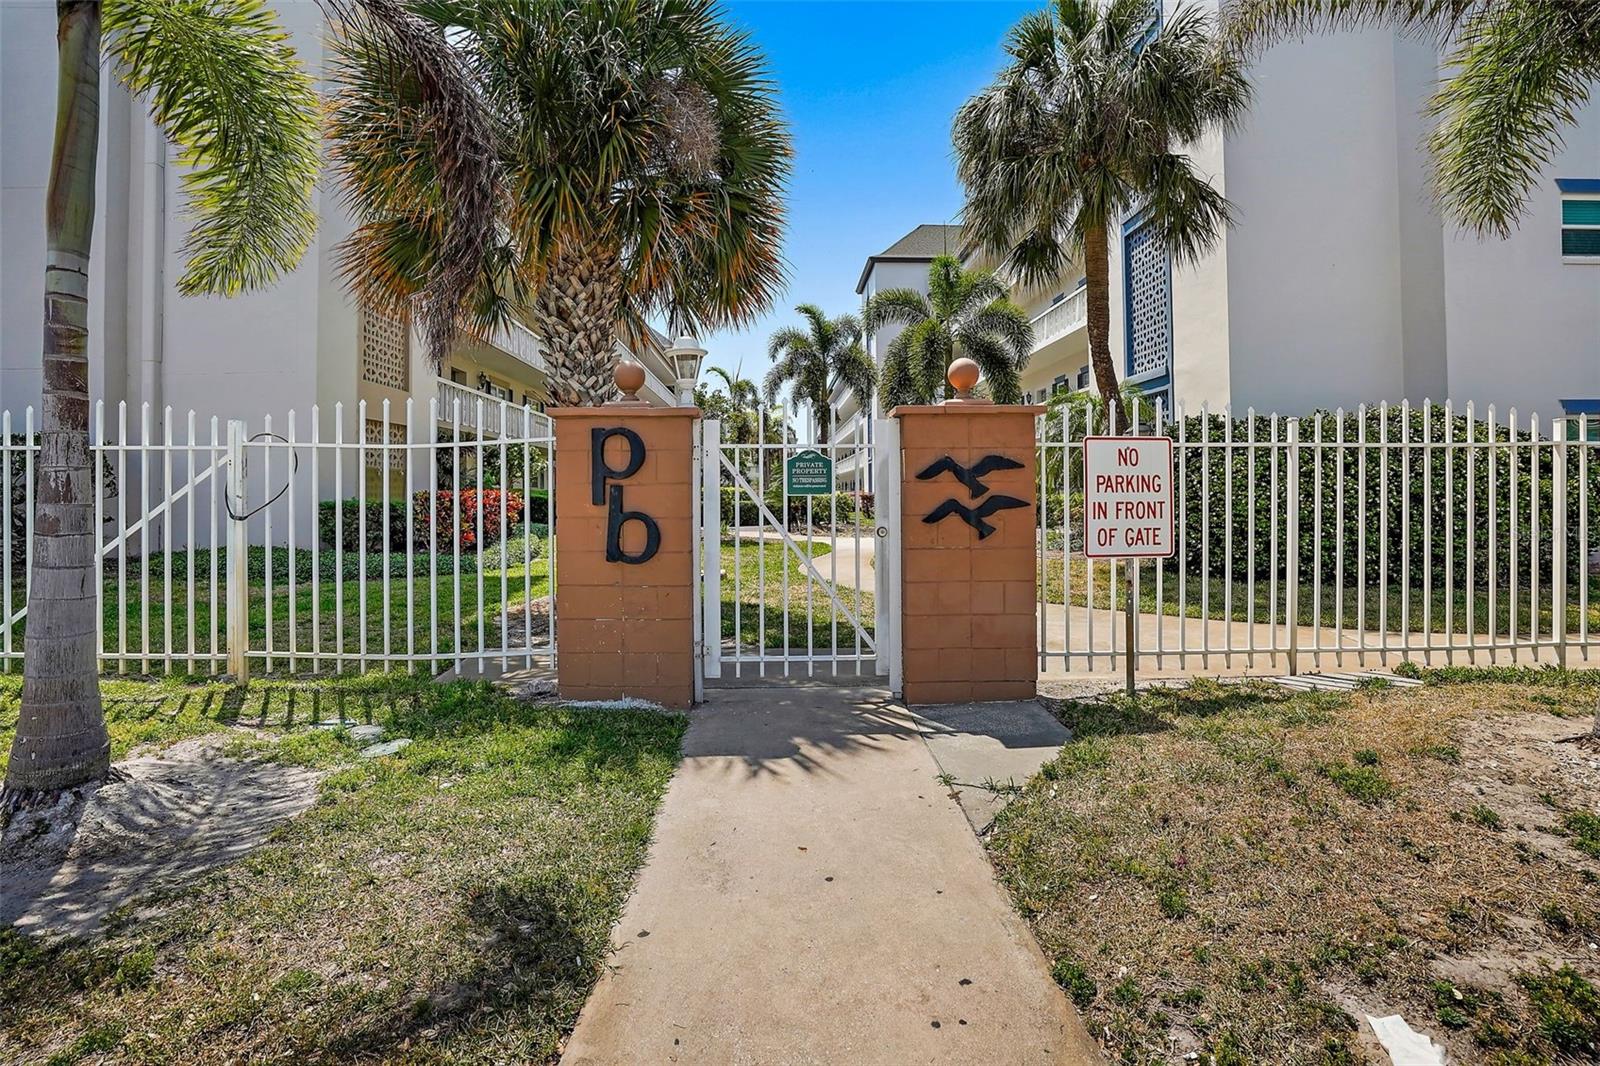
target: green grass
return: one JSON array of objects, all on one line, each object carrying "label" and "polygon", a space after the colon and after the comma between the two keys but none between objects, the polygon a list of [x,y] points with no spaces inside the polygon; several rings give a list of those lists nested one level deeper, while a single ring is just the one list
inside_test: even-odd
[{"label": "green grass", "polygon": [[[324,684],[251,684],[226,707],[209,686],[109,683],[124,701],[108,710],[115,744],[125,749],[135,735],[160,740],[266,716],[264,727],[238,736],[237,749],[328,769],[317,805],[242,860],[186,886],[160,890],[118,913],[105,937],[51,946],[0,930],[0,1060],[21,1062],[180,1061],[553,1062],[606,958],[608,935],[647,847],[654,812],[677,759],[684,718],[645,712],[584,711],[518,703],[489,685],[373,676]],[[362,762],[344,732],[284,729],[290,692],[369,717],[415,742],[395,757]]]},{"label": "green grass", "polygon": [[[441,574],[404,579],[404,554],[393,554],[391,577],[383,580],[376,565],[364,583],[353,569],[337,578],[324,551],[325,571],[312,586],[310,551],[299,551],[299,574],[290,598],[287,552],[276,551],[271,594],[267,592],[264,549],[251,549],[248,616],[253,670],[269,669],[264,657],[270,631],[273,654],[270,673],[305,672],[314,668],[303,655],[291,665],[290,638],[292,629],[296,651],[331,653],[343,648],[345,670],[357,667],[364,635],[368,654],[390,652],[428,654],[436,647],[442,658],[457,650],[501,647],[502,607],[511,612],[530,600],[536,604],[549,594],[548,561],[534,557],[524,569],[518,547],[508,544],[508,567],[500,569],[498,548],[485,550],[480,594],[480,574],[464,571],[456,578],[450,556],[440,556]],[[138,560],[130,560],[121,594],[113,568],[103,583],[102,631],[107,652],[125,648],[134,658],[122,673],[166,672],[169,648],[176,673],[189,673],[188,645],[192,631],[196,656],[210,653],[214,618],[218,653],[226,653],[226,577],[221,561],[213,611],[208,552],[197,551],[193,578],[178,564],[168,579],[157,562],[147,581]],[[14,631],[12,670],[20,670],[25,618]],[[212,664],[197,657],[193,674],[212,674]],[[13,603],[26,602],[21,584],[13,588]],[[316,669],[331,670],[338,663],[324,659]],[[477,635],[480,619],[484,628],[481,646]],[[222,672],[226,663],[217,661],[214,672]]]},{"label": "green grass", "polygon": [[[1379,632],[1381,619],[1389,632],[1399,632],[1405,620],[1409,632],[1446,632],[1447,609],[1451,631],[1464,632],[1467,615],[1464,585],[1404,591],[1399,587],[1357,589],[1349,581],[1341,591],[1328,579],[1317,596],[1310,582],[1303,580],[1296,606],[1297,623],[1358,630],[1358,617],[1367,632]],[[1196,618],[1223,619],[1265,625],[1275,618],[1284,625],[1286,602],[1282,579],[1275,586],[1265,577],[1252,582],[1187,575],[1180,586],[1177,573],[1169,568],[1162,575],[1159,596],[1152,568],[1142,567],[1137,594],[1141,612]],[[1504,637],[1510,630],[1513,603],[1518,635],[1527,637],[1532,600],[1523,574],[1514,602],[1505,587],[1499,588],[1492,617],[1486,589],[1480,585],[1474,591],[1471,616],[1476,633],[1487,634],[1492,620],[1494,632]],[[1070,558],[1071,605],[1108,609],[1122,602],[1122,574],[1112,583],[1109,562]],[[1049,603],[1063,603],[1062,560],[1057,550],[1047,554],[1041,591]],[[1539,632],[1548,635],[1553,615],[1547,579],[1540,582],[1537,617]],[[1600,632],[1600,576],[1590,577],[1588,628],[1591,633]],[[1567,618],[1570,633],[1577,634],[1583,619],[1578,586],[1575,582],[1569,590]],[[1087,584],[1092,571],[1094,585],[1092,597]]]},{"label": "green grass", "polygon": [[[1340,693],[1297,692],[1260,682],[1191,684],[1052,704],[1073,737],[998,817],[986,844],[998,875],[1110,1062],[1171,1061],[1174,1033],[1184,1033],[1201,1062],[1273,1064],[1361,1062],[1360,1010],[1376,1002],[1446,1044],[1448,1061],[1511,1064],[1594,1060],[1600,1039],[1600,976],[1588,947],[1600,934],[1593,884],[1600,878],[1600,824],[1580,778],[1546,774],[1550,738],[1571,734],[1561,702],[1546,702],[1554,678],[1539,674],[1532,683],[1399,687]],[[1439,958],[1508,960],[1505,978],[1440,981]],[[1547,813],[1504,815],[1536,791],[1545,792]],[[1572,848],[1549,847],[1551,832],[1566,835]]]},{"label": "green grass", "polygon": [[[825,561],[817,567],[823,582],[811,578],[800,558],[782,542],[741,541],[736,562],[731,538],[722,542],[722,632],[724,640],[735,639],[735,604],[738,608],[737,625],[738,641],[750,654],[760,645],[770,650],[788,647],[793,653],[804,653],[809,645],[818,650],[835,647],[835,632],[839,650],[854,653],[857,632],[850,618],[853,611],[868,635],[874,630],[874,598],[872,593],[842,586],[836,591],[843,611],[836,611],[827,590],[832,567]],[[831,550],[827,540],[818,540],[808,548],[812,559],[827,556]],[[871,585],[873,570],[862,561],[862,585]],[[841,586],[854,576],[852,563],[851,573],[839,572]],[[802,536],[795,541],[803,553],[808,547]],[[786,560],[788,600],[786,612],[784,600]]]}]

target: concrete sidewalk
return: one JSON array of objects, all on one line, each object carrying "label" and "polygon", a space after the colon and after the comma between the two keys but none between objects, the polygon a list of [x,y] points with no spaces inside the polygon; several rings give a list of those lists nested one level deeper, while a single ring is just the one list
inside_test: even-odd
[{"label": "concrete sidewalk", "polygon": [[1101,1059],[1081,1023],[1049,975],[1045,960],[999,886],[960,808],[938,781],[939,770],[913,719],[882,691],[791,685],[715,691],[692,719],[682,764],[664,801],[649,858],[614,935],[613,965],[590,997],[562,1061],[569,1064],[682,1063],[1092,1063]]}]

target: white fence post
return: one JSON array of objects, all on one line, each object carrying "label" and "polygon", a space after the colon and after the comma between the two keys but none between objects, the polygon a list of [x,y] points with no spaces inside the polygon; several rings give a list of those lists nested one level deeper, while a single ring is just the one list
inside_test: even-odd
[{"label": "white fence post", "polygon": [[900,445],[900,423],[893,417],[875,420],[875,444],[872,462],[876,466],[874,507],[877,520],[875,554],[876,593],[875,598],[878,671],[888,675],[890,691],[896,695],[902,694],[901,536],[900,527],[902,460]]},{"label": "white fence post", "polygon": [[1552,557],[1551,589],[1552,633],[1558,664],[1563,670],[1567,665],[1567,600],[1568,596],[1567,563],[1567,438],[1571,421],[1556,418],[1552,423],[1552,512],[1551,521]]},{"label": "white fence post", "polygon": [[[721,563],[720,550],[721,424],[719,420],[709,419],[702,423],[701,471],[702,475],[702,518],[701,541],[703,547],[702,632],[702,674],[705,679],[721,678]],[[739,537],[738,518],[741,503],[736,498],[733,518],[733,537]],[[764,545],[758,541],[757,550],[764,550]]]},{"label": "white fence post", "polygon": [[230,420],[228,424],[227,505],[228,510],[226,616],[229,671],[238,685],[248,681],[248,539],[247,522],[243,517],[247,509],[244,462],[246,429],[244,421]]},{"label": "white fence post", "polygon": [[1297,659],[1299,638],[1298,632],[1300,483],[1299,474],[1299,418],[1288,419],[1286,428],[1287,462],[1285,499],[1286,503],[1285,618],[1288,628],[1288,673],[1292,676],[1298,673]]},{"label": "white fence post", "polygon": [[[702,617],[701,622],[701,674],[711,680],[722,678],[722,422],[708,417],[701,425],[701,540],[706,577],[701,592]],[[734,498],[733,516],[733,537],[739,537],[739,500]],[[757,543],[757,551],[762,551],[762,544]]]}]

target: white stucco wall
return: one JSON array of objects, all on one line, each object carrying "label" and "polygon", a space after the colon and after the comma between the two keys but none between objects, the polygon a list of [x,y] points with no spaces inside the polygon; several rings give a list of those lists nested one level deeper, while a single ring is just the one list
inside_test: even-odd
[{"label": "white stucco wall", "polygon": [[1557,400],[1575,398],[1600,398],[1600,265],[1562,262],[1560,251],[1560,200],[1555,178],[1600,178],[1600,128],[1592,105],[1586,112],[1584,125],[1568,133],[1566,149],[1541,178],[1518,230],[1507,239],[1481,238],[1454,229],[1447,234],[1444,245],[1449,353],[1449,396],[1460,406],[1472,400],[1480,413],[1492,401],[1501,415],[1513,404],[1523,418],[1535,411],[1545,419],[1560,414]]},{"label": "white stucco wall", "polygon": [[[338,280],[332,255],[351,225],[328,178],[316,192],[320,223],[315,242],[299,266],[269,289],[232,298],[179,296],[175,284],[183,269],[182,173],[171,163],[171,149],[149,121],[143,103],[130,100],[108,71],[103,80],[99,189],[91,271],[90,359],[93,394],[107,400],[109,423],[117,400],[173,407],[179,418],[192,407],[202,418],[248,418],[254,427],[264,414],[297,409],[307,419],[312,403],[355,402],[356,315]],[[39,399],[44,246],[43,211],[54,125],[55,13],[51,0],[8,0],[0,6],[0,407],[19,409]],[[278,14],[304,64],[316,74],[323,70],[323,15],[314,3],[284,2]]]}]

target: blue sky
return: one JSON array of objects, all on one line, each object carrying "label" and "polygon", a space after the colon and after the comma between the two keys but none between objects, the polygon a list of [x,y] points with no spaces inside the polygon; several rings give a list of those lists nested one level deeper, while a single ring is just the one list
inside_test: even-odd
[{"label": "blue sky", "polygon": [[748,330],[720,332],[704,339],[709,362],[758,380],[767,369],[766,338],[779,326],[798,323],[793,305],[813,301],[831,315],[859,309],[854,287],[866,257],[881,250],[919,223],[953,221],[962,201],[951,158],[949,128],[955,109],[989,80],[1000,65],[1003,35],[1022,13],[1043,6],[1040,0],[900,0],[896,2],[856,2],[852,0],[729,0],[728,13],[750,33],[768,57],[793,134],[795,150],[785,245],[791,283],[772,311]]}]

